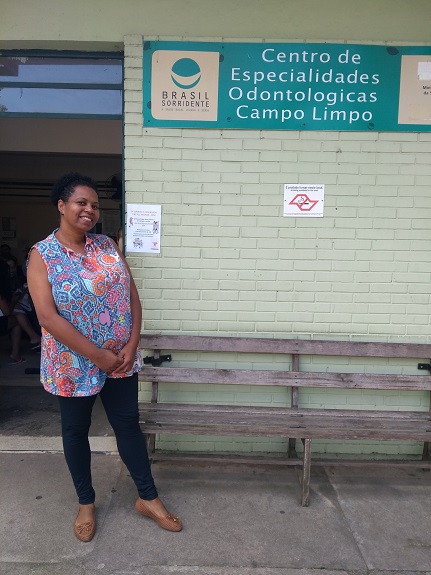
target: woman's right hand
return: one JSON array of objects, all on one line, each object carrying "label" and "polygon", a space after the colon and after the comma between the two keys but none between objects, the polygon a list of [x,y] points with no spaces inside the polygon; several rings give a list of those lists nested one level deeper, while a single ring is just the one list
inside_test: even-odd
[{"label": "woman's right hand", "polygon": [[111,350],[102,348],[98,350],[94,358],[90,358],[101,370],[107,372],[105,373],[110,373],[116,370],[122,363],[122,359]]}]

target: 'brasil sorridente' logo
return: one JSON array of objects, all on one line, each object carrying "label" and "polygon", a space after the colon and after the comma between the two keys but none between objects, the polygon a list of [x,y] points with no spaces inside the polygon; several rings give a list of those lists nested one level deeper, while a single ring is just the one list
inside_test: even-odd
[{"label": "'brasil sorridente' logo", "polygon": [[201,79],[201,71],[200,67],[196,61],[190,58],[182,58],[177,60],[172,67],[172,71],[171,78],[175,85],[182,89],[190,89],[195,87]]},{"label": "'brasil sorridente' logo", "polygon": [[[157,49],[151,55],[151,93],[150,104],[147,108],[147,123],[156,124],[158,120],[165,122],[216,122],[218,117],[218,87],[220,56],[219,52],[211,52],[203,50],[189,50]],[[150,113],[152,119],[148,122]]]}]

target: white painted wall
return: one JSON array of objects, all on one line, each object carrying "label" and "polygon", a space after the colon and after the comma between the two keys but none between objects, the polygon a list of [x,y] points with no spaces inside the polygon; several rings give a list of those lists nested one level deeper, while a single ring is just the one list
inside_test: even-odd
[{"label": "white painted wall", "polygon": [[0,47],[64,47],[86,42],[91,50],[98,44],[113,48],[122,49],[123,37],[128,34],[155,35],[176,37],[275,38],[290,40],[298,39],[366,41],[406,41],[429,42],[429,25],[431,13],[431,3],[427,0],[300,0],[128,0],[121,2],[117,0],[36,0],[0,0]]}]

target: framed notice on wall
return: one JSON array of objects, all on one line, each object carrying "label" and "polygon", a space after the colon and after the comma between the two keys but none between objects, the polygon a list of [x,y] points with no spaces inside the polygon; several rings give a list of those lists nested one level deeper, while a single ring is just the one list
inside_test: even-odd
[{"label": "framed notice on wall", "polygon": [[396,46],[352,44],[263,43],[147,41],[144,44],[143,125],[157,127],[277,130],[393,131],[431,131],[431,46]]}]

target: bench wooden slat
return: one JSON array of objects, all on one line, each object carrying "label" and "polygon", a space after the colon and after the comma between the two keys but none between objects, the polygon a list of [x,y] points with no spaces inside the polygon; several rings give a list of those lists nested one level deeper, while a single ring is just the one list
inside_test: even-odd
[{"label": "bench wooden slat", "polygon": [[[281,422],[263,418],[257,421],[250,418],[244,418],[241,422],[218,418],[206,420],[195,417],[184,417],[173,420],[155,416],[145,420],[144,429],[159,429],[163,427],[165,432],[169,433],[169,429],[174,429],[180,432],[185,425],[192,425],[197,429],[205,430],[205,434],[208,434],[208,430],[214,430],[214,435],[219,435],[218,430],[224,435],[229,435],[233,432],[240,434],[249,435],[249,428],[259,434],[284,437],[286,438],[294,436],[298,438],[312,437],[316,439],[341,437],[354,439],[359,432],[363,438],[389,437],[396,433],[407,433],[409,438],[421,441],[431,439],[431,422],[402,420],[393,426],[386,426],[375,420],[354,420],[354,427],[347,425],[348,422],[339,420],[339,427],[333,420],[328,423],[328,419],[316,420],[312,422],[304,421],[300,423],[294,420],[286,419]],[[391,419],[392,423],[397,421]]]},{"label": "bench wooden slat", "polygon": [[416,424],[428,423],[431,427],[431,414],[427,411],[404,411],[400,412],[373,410],[314,409],[310,408],[305,409],[284,407],[238,406],[197,404],[159,403],[155,404],[149,403],[140,403],[140,416],[144,422],[146,417],[151,418],[155,417],[164,418],[168,421],[178,421],[189,418],[193,418],[197,421],[233,421],[254,420],[258,423],[267,420],[283,424],[286,420],[297,425],[302,424],[318,426],[321,421],[324,426],[331,420],[334,426],[341,426],[352,427],[359,422],[370,422],[374,426],[386,426],[395,427],[399,421],[399,425],[404,425],[404,421]]},{"label": "bench wooden slat", "polygon": [[431,378],[425,374],[421,376],[355,373],[299,372],[270,370],[213,369],[209,368],[145,367],[139,373],[139,381],[171,383],[197,383],[232,385],[263,385],[298,387],[312,387],[374,389],[407,390],[431,390]]},{"label": "bench wooden slat", "polygon": [[[353,434],[347,431],[337,430],[335,431],[327,429],[325,433],[320,433],[316,434],[313,430],[307,429],[302,435],[295,430],[288,429],[284,430],[277,428],[269,428],[261,429],[251,425],[250,427],[243,426],[239,428],[219,427],[217,428],[198,426],[192,422],[189,424],[185,424],[180,427],[170,427],[166,426],[163,430],[164,433],[172,435],[208,435],[216,437],[222,437],[226,436],[231,437],[261,437],[265,433],[265,437],[286,439],[291,438],[301,439],[340,440],[393,441],[429,441],[431,438],[431,433],[412,433],[408,430],[400,431],[388,431],[384,432],[380,431],[372,432],[359,430]],[[158,427],[149,425],[146,432],[156,434],[162,432]]]},{"label": "bench wooden slat", "polygon": [[[359,417],[371,419],[392,420],[414,420],[431,422],[431,414],[427,411],[395,411],[363,410],[299,408],[263,406],[248,406],[232,405],[161,403],[146,403],[140,402],[139,409],[141,418],[145,420],[145,415],[162,414],[167,418],[181,417],[182,413],[202,414],[203,418],[208,419],[214,414],[223,417],[230,417],[236,420],[242,417],[254,417],[267,416],[271,418],[278,418],[288,417],[303,419],[308,415],[309,419],[323,417],[334,420],[338,419],[347,421],[354,420]],[[350,422],[346,425],[353,426]]]},{"label": "bench wooden slat", "polygon": [[161,432],[174,435],[193,435],[198,434],[202,435],[221,436],[262,437],[262,436],[276,438],[318,439],[343,440],[354,440],[361,439],[371,441],[394,441],[398,440],[415,441],[429,441],[431,438],[431,430],[420,432],[416,430],[363,430],[359,429],[352,432],[349,430],[335,430],[328,428],[317,432],[313,429],[306,429],[300,432],[300,430],[293,428],[268,427],[262,428],[252,424],[239,426],[206,426],[197,424],[193,421],[179,425],[172,426],[166,425],[162,428],[155,424],[146,426],[146,432],[156,434]]},{"label": "bench wooden slat", "polygon": [[425,441],[431,438],[431,415],[427,412],[405,412],[402,418],[380,416],[382,412],[364,411],[349,412],[349,417],[333,417],[333,412],[339,410],[296,410],[288,408],[275,410],[268,408],[255,408],[251,411],[233,409],[229,406],[215,406],[213,411],[195,404],[162,404],[143,405],[140,409],[141,424],[146,432],[159,432],[163,428],[164,433],[187,433],[194,428],[194,433],[221,435],[235,435],[308,438],[319,439],[357,438],[368,439],[407,439],[419,441]]},{"label": "bench wooden slat", "polygon": [[431,359],[431,344],[390,343],[384,342],[336,341],[285,339],[253,338],[231,337],[160,335],[155,334],[151,335],[143,334],[140,339],[142,349],[173,351],[239,352],[253,353],[290,354],[364,357],[386,357],[415,358],[425,360]]},{"label": "bench wooden slat", "polygon": [[146,429],[146,433],[152,433],[156,434],[162,432],[174,435],[200,435],[223,436],[260,437],[264,436],[270,438],[284,438],[308,439],[349,440],[390,441],[431,441],[431,431],[421,433],[408,430],[392,430],[384,431],[378,430],[374,432],[367,430],[366,431],[358,430],[353,433],[348,431],[327,429],[323,432],[316,433],[311,429],[306,429],[302,434],[293,428],[285,429],[265,427],[264,429],[251,425],[238,427],[208,427],[196,425],[193,421],[189,423],[174,427],[166,426],[162,430],[155,425],[148,425]]},{"label": "bench wooden slat", "polygon": [[[219,463],[224,465],[228,462],[237,464],[256,465],[261,465],[293,466],[302,467],[302,460],[298,458],[288,459],[283,455],[276,456],[260,455],[232,455],[228,453],[219,453],[221,454],[198,452],[170,452],[162,451],[151,456],[151,461],[181,461],[182,463],[189,462]],[[317,458],[313,458],[313,466],[322,466],[326,467],[335,466],[363,467],[364,463],[377,468],[381,467],[394,466],[405,468],[418,468],[418,459],[407,459],[403,460],[397,459],[370,460],[352,459],[334,459],[325,457],[321,459]],[[431,468],[431,460],[420,460],[420,468]]]},{"label": "bench wooden slat", "polygon": [[[431,439],[431,421],[388,420],[384,426],[378,419],[368,420],[359,419],[352,421],[338,420],[339,426],[336,420],[330,421],[326,418],[310,422],[309,420],[299,421],[286,418],[282,421],[265,418],[255,419],[247,417],[238,422],[231,419],[215,418],[206,419],[190,416],[171,419],[153,414],[153,417],[146,417],[143,424],[144,428],[153,428],[180,429],[185,425],[193,425],[197,428],[204,429],[222,430],[224,435],[230,435],[229,430],[239,430],[242,434],[244,429],[249,427],[261,434],[272,429],[276,430],[275,436],[290,437],[294,434],[297,438],[309,437],[311,432],[314,438],[326,438],[333,434],[340,438],[340,434],[354,438],[356,433],[361,433],[363,437],[374,436],[408,432],[410,438],[414,436],[420,440]],[[396,424],[388,426],[387,422]],[[354,424],[352,428],[348,423]]]}]

